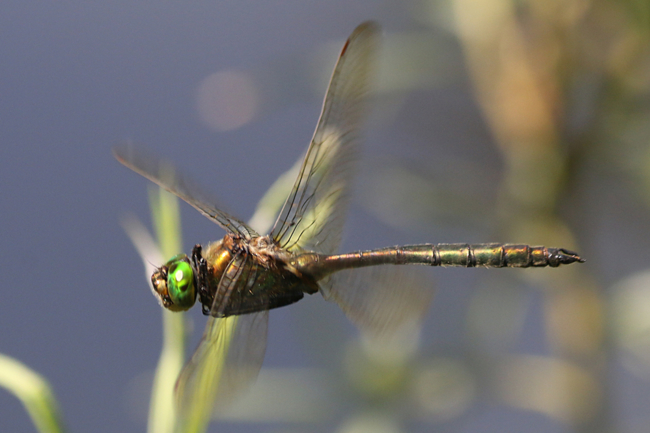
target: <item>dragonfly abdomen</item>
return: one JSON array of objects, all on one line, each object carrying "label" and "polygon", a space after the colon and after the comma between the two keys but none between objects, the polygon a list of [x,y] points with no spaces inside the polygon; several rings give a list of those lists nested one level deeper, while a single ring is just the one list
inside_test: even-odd
[{"label": "dragonfly abdomen", "polygon": [[540,246],[488,243],[490,244],[423,244],[391,247],[374,250],[357,252],[345,254],[324,256],[313,253],[308,253],[298,256],[291,264],[301,271],[307,273],[317,280],[333,273],[346,269],[389,264],[398,265],[406,265],[413,264],[434,266],[479,267],[499,268],[508,267],[556,267],[560,265],[584,261],[578,254],[563,248],[551,248]]},{"label": "dragonfly abdomen", "polygon": [[[534,246],[514,244],[498,244],[442,244],[432,245],[432,266],[488,267],[494,268],[511,267],[556,267],[563,264],[569,264],[575,262],[584,262],[577,253],[561,248],[550,248],[542,246]],[[407,246],[406,249],[414,248],[419,249],[422,245],[416,245],[411,247]]]}]

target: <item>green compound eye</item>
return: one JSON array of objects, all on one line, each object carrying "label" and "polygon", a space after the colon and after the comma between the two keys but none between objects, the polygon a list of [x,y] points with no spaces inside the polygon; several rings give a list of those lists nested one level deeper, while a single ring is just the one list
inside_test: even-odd
[{"label": "green compound eye", "polygon": [[196,297],[196,292],[194,284],[194,278],[192,269],[186,258],[184,259],[174,260],[170,261],[167,282],[169,296],[172,300],[173,306],[172,310],[177,311],[181,311],[189,309],[195,303]]}]

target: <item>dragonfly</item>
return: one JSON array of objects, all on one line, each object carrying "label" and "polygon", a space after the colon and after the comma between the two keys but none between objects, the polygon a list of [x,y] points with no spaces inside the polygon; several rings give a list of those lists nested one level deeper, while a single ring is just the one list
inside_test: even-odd
[{"label": "dragonfly", "polygon": [[[360,145],[360,126],[363,122],[378,48],[380,30],[376,23],[367,22],[358,26],[344,44],[331,77],[315,132],[300,167],[297,177],[270,233],[262,236],[240,219],[209,203],[185,177],[166,175],[165,165],[153,158],[139,154],[130,146],[115,149],[115,156],[121,163],[179,197],[226,231],[224,238],[204,247],[197,243],[189,256],[181,253],[156,269],[151,277],[154,293],[164,308],[174,311],[186,311],[198,302],[209,319],[200,344],[178,378],[176,392],[181,410],[187,410],[201,399],[211,400],[254,379],[261,366],[265,350],[268,311],[295,303],[308,294],[320,293],[327,299],[336,301],[356,324],[375,326],[379,320],[377,303],[367,303],[365,297],[373,288],[365,290],[336,278],[338,274],[381,265],[415,265],[501,268],[554,267],[585,261],[576,253],[567,249],[513,244],[423,244],[391,247],[341,254],[337,252],[341,237],[341,230],[349,200],[349,191]],[[227,346],[226,362],[216,367],[215,356]],[[390,289],[398,292],[406,289],[397,283]],[[227,318],[237,317],[237,325],[228,325]]]}]

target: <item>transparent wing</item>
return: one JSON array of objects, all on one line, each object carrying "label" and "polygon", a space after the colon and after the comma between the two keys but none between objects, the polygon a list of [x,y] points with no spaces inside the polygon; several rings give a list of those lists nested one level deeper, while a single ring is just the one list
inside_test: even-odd
[{"label": "transparent wing", "polygon": [[346,270],[337,273],[332,277],[329,285],[323,285],[321,291],[324,298],[337,303],[352,322],[363,331],[375,336],[384,336],[391,335],[408,325],[419,325],[423,320],[433,298],[434,292],[430,279],[424,274],[428,269],[422,267],[385,265]]},{"label": "transparent wing", "polygon": [[347,206],[350,183],[358,153],[359,128],[362,121],[378,43],[379,27],[376,23],[366,22],[357,27],[343,47],[329,84],[318,124],[295,183],[271,232],[272,238],[285,249],[304,248],[330,254],[335,252],[340,242],[341,231]]},{"label": "transparent wing", "polygon": [[248,239],[259,235],[253,229],[240,220],[219,209],[207,203],[207,199],[203,199],[204,195],[200,193],[200,189],[187,179],[179,176],[169,164],[149,155],[144,155],[135,151],[132,146],[125,145],[114,149],[114,154],[117,160],[127,167],[140,174],[170,192],[174,194],[195,208],[201,213],[228,231],[242,236]]},{"label": "transparent wing", "polygon": [[[183,431],[194,431],[192,427],[198,427],[207,423],[216,405],[223,405],[234,398],[254,381],[262,365],[266,346],[268,319],[268,309],[257,313],[232,316],[226,318],[210,317],[199,345],[179,376],[176,386],[176,394],[179,419]],[[216,290],[223,295],[215,298],[215,303],[212,308],[213,313],[221,312],[231,302],[231,296],[243,283],[247,286],[253,283],[256,277],[258,268],[245,251],[232,258]]]},{"label": "transparent wing", "polygon": [[268,310],[257,313],[223,318],[210,317],[199,346],[183,369],[177,381],[175,392],[178,411],[179,431],[205,431],[199,426],[206,426],[216,405],[222,405],[231,400],[248,387],[256,379],[262,364],[266,347],[268,320]]}]

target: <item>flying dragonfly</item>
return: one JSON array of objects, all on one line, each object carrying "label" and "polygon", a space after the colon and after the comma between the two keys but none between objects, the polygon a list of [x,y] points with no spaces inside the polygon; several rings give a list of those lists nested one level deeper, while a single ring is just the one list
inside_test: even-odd
[{"label": "flying dragonfly", "polygon": [[[178,378],[176,390],[181,415],[197,404],[212,405],[215,398],[254,379],[261,366],[265,351],[268,311],[297,302],[306,294],[321,293],[326,299],[333,300],[360,326],[381,327],[382,316],[376,304],[368,305],[365,296],[373,291],[354,284],[343,284],[337,275],[379,265],[416,265],[501,268],[506,267],[552,267],[584,261],[577,253],[561,248],[512,244],[423,244],[392,247],[341,254],[337,253],[359,146],[359,129],[363,122],[380,32],[377,23],[367,22],[357,27],[343,46],[329,83],[316,129],[294,184],[270,233],[262,236],[241,220],[209,203],[186,178],[166,176],[165,165],[153,158],[139,154],[129,146],[115,149],[115,156],[121,163],[184,200],[227,232],[223,238],[206,246],[196,245],[190,255],[179,254],[155,270],[151,278],[154,291],[162,306],[172,311],[186,311],[199,301],[203,314],[210,316],[200,344]],[[218,365],[215,360],[221,350],[227,350],[226,362]],[[395,284],[394,291],[409,290]],[[237,316],[236,324],[227,320]]]}]

